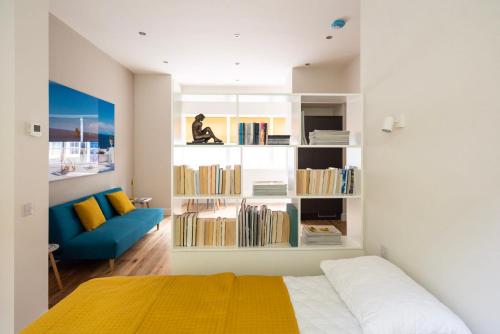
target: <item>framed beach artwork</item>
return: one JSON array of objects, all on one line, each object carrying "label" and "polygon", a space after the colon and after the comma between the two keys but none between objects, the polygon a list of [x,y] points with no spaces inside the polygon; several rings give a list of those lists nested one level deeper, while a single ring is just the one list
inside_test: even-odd
[{"label": "framed beach artwork", "polygon": [[50,80],[49,85],[49,181],[53,181],[113,171],[115,167],[115,139],[114,104],[81,92]]}]

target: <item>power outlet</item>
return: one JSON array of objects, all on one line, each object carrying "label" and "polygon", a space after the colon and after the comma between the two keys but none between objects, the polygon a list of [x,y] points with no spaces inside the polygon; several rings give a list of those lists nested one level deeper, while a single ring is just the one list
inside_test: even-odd
[{"label": "power outlet", "polygon": [[386,247],[387,246],[381,245],[380,248],[380,256],[385,259],[389,258],[388,257],[388,251]]},{"label": "power outlet", "polygon": [[32,216],[34,214],[34,210],[33,203],[31,202],[27,202],[29,203],[25,203],[22,208],[22,215],[23,217]]}]

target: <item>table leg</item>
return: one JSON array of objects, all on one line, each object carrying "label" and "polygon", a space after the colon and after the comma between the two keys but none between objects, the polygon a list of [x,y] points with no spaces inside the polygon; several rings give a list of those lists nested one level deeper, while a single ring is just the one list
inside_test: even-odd
[{"label": "table leg", "polygon": [[49,258],[57,283],[60,290],[63,290],[63,286],[60,277],[55,260],[52,253],[49,253]]}]

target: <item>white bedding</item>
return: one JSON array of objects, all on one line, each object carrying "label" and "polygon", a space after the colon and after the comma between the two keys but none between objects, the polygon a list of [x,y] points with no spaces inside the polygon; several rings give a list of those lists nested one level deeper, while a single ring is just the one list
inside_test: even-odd
[{"label": "white bedding", "polygon": [[301,334],[363,334],[358,322],[338,295],[325,276],[311,276],[297,277],[285,276],[284,281],[288,289],[290,297],[295,313]]}]

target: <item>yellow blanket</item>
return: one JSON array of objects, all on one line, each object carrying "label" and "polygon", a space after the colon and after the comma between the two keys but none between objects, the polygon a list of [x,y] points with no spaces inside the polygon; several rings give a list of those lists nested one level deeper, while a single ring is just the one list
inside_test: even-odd
[{"label": "yellow blanket", "polygon": [[188,333],[275,334],[299,333],[287,289],[281,277],[267,276],[236,276],[230,273],[208,276],[165,276],[119,277],[96,279],[84,283],[70,295],[20,333],[62,333],[66,334],[79,333],[91,334],[100,333],[173,333],[177,334]]}]

